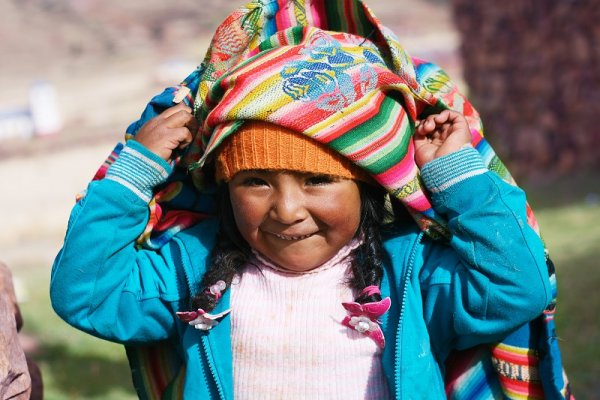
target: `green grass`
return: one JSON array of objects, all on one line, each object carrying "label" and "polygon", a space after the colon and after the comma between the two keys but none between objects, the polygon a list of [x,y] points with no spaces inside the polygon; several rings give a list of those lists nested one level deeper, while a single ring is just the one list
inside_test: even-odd
[{"label": "green grass", "polygon": [[39,274],[40,268],[26,266],[19,269],[18,276],[27,281],[28,301],[21,305],[25,323],[23,332],[36,338],[39,342],[39,348],[31,355],[41,368],[44,384],[44,399],[49,400],[78,399],[116,400],[137,399],[131,383],[128,364],[122,346],[92,337],[69,326],[60,319],[52,310],[48,296],[49,274]]},{"label": "green grass", "polygon": [[[565,366],[575,394],[581,399],[600,398],[600,323],[598,316],[600,299],[600,205],[593,194],[600,194],[600,180],[590,176],[566,179],[561,181],[526,185],[531,203],[542,228],[542,232],[557,270],[559,293],[559,300],[556,320]],[[68,326],[54,314],[49,303],[48,290],[49,273],[40,273],[39,263],[32,262],[29,266],[20,266],[16,275],[26,282],[29,298],[22,306],[25,322],[24,332],[39,339],[39,348],[33,357],[40,365],[44,379],[46,399],[132,399],[136,397],[131,385],[129,369],[122,347],[91,337]]]},{"label": "green grass", "polygon": [[556,318],[558,336],[560,337],[564,364],[576,397],[583,399],[600,399],[600,323],[598,311],[600,307],[600,243],[600,179],[591,175],[565,178],[558,181],[528,186],[529,197],[541,227],[543,236],[556,267],[558,287],[558,304]]}]

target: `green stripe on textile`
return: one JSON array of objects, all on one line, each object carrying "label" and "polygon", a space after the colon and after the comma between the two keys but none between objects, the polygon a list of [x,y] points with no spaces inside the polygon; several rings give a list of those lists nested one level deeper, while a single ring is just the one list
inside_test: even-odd
[{"label": "green stripe on textile", "polygon": [[[334,1],[324,0],[327,11],[328,23],[328,29],[332,31],[348,32],[352,31],[348,28],[353,24],[356,28],[356,32],[351,32],[360,36],[367,37],[374,28],[371,22],[366,17],[362,3],[356,0],[348,1],[340,0]],[[351,24],[346,16],[352,17]]]},{"label": "green stripe on textile", "polygon": [[[378,114],[330,143],[329,146],[343,154],[352,153],[365,146],[357,146],[358,143],[375,143],[378,141],[373,136],[381,136],[389,132],[391,125],[395,122],[391,116],[397,114],[400,103],[390,97],[386,97],[382,103]],[[404,158],[407,152],[411,135],[409,131],[410,127],[405,124],[400,127],[399,139],[397,136],[385,146],[379,149],[368,157],[362,156],[358,157],[356,162],[373,174],[378,174],[384,172]]]},{"label": "green stripe on textile", "polygon": [[301,43],[304,38],[304,35],[305,27],[301,26],[295,26],[291,31],[291,36],[289,40],[289,43],[295,45]]},{"label": "green stripe on textile", "polygon": [[367,27],[361,19],[361,15],[363,14],[362,9],[357,1],[351,1],[349,9],[353,18],[353,22],[356,28],[356,34],[364,37],[370,32],[367,32]]},{"label": "green stripe on textile", "polygon": [[[301,43],[304,37],[304,33],[305,27],[298,25],[284,31],[288,44],[295,45]],[[279,40],[279,36],[273,34],[269,39],[262,42],[259,46],[260,51],[271,50],[275,48],[280,48],[282,45]],[[259,54],[242,63],[243,66],[248,63],[260,54]]]},{"label": "green stripe on textile", "polygon": [[361,36],[365,37],[369,37],[373,33],[374,27],[372,23],[368,19],[365,12],[364,8],[364,4],[358,1],[355,3],[357,8],[357,17],[358,31]]},{"label": "green stripe on textile", "polygon": [[368,143],[377,143],[377,136],[381,136],[388,132],[394,121],[392,116],[396,114],[401,106],[393,99],[389,97],[384,97],[377,114],[367,120],[355,128],[350,130],[330,143],[331,147],[341,152],[348,153],[353,153],[364,146]]},{"label": "green stripe on textile", "polygon": [[328,24],[328,29],[331,31],[347,32],[348,25],[346,20],[344,11],[343,0],[334,1],[326,0],[322,0],[325,4],[327,20]]},{"label": "green stripe on textile", "polygon": [[407,152],[409,142],[411,139],[410,135],[406,134],[401,136],[401,144],[397,146],[391,146],[389,152],[385,154],[380,158],[366,164],[360,164],[366,169],[373,174],[379,174],[384,172],[394,165],[399,163],[405,156]]},{"label": "green stripe on textile", "polygon": [[250,37],[256,34],[257,28],[259,26],[260,22],[263,17],[262,15],[262,11],[260,7],[256,7],[248,10],[247,14],[241,19],[241,26],[243,30],[247,32]]},{"label": "green stripe on textile", "polygon": [[384,126],[388,126],[392,113],[398,108],[399,104],[393,99],[387,96],[383,98],[377,114],[353,129],[331,142],[330,146],[338,151],[349,152],[353,152],[353,150],[347,150],[352,147],[363,147],[359,143],[364,142],[366,138],[370,137],[373,141],[369,141],[369,143],[375,143],[375,137],[371,136],[373,132],[378,131]]},{"label": "green stripe on textile", "polygon": [[495,172],[504,179],[507,179],[509,175],[508,169],[506,167],[499,158],[495,155],[494,155],[491,160],[488,166],[488,167],[491,171]]}]

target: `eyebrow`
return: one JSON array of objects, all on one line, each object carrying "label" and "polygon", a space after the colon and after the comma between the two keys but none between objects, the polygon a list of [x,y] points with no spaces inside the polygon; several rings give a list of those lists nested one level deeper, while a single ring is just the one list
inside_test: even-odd
[{"label": "eyebrow", "polygon": [[333,180],[339,180],[344,178],[337,175],[330,174],[318,172],[304,171],[300,171],[289,169],[248,169],[240,171],[240,173],[255,174],[274,174],[284,172],[288,172],[305,176],[327,177]]}]

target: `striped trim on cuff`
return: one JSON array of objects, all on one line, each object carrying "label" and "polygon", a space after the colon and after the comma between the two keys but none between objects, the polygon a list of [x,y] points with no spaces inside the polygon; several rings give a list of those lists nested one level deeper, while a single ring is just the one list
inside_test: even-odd
[{"label": "striped trim on cuff", "polygon": [[480,153],[471,146],[467,146],[457,151],[433,160],[424,165],[421,171],[421,177],[426,187],[433,193],[438,193],[443,191],[458,183],[463,181],[473,176],[479,175],[488,172]]},{"label": "striped trim on cuff", "polygon": [[144,146],[134,140],[129,140],[114,163],[108,168],[105,178],[116,182],[126,187],[143,200],[149,202],[153,195],[153,188],[166,180],[172,171],[172,167],[164,160],[144,147]]}]

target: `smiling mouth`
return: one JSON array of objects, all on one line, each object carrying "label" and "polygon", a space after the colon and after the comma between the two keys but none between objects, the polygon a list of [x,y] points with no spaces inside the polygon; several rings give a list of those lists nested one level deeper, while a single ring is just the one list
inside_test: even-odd
[{"label": "smiling mouth", "polygon": [[302,240],[310,237],[314,234],[303,235],[299,236],[291,236],[273,233],[273,235],[280,239],[288,241],[293,241]]}]

